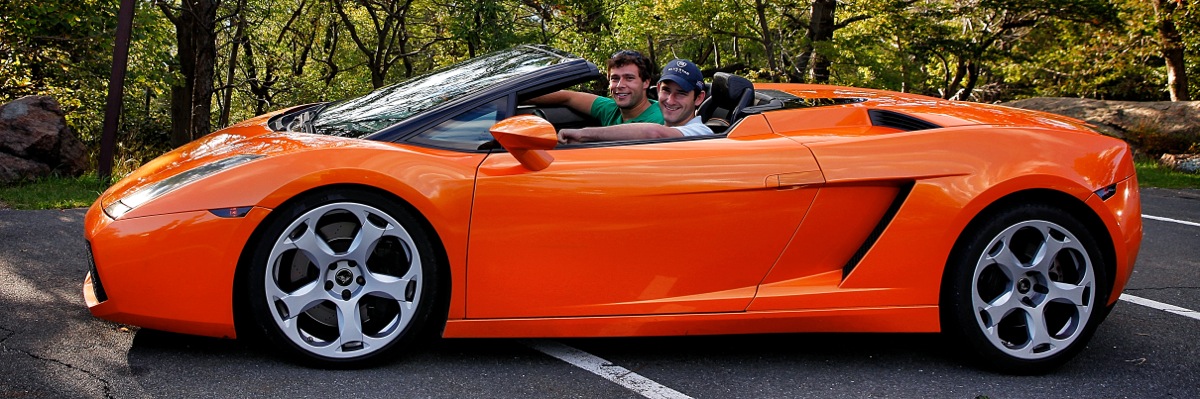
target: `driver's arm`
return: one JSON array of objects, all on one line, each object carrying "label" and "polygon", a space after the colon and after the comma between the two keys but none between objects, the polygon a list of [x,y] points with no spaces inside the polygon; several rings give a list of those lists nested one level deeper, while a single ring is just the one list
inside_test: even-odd
[{"label": "driver's arm", "polygon": [[565,90],[554,92],[527,100],[527,104],[543,106],[565,106],[581,114],[590,115],[592,105],[599,96],[590,93]]},{"label": "driver's arm", "polygon": [[654,123],[628,123],[624,124],[601,127],[591,127],[579,129],[562,129],[559,133],[559,143],[574,143],[600,141],[633,140],[684,137],[681,131],[677,129]]}]

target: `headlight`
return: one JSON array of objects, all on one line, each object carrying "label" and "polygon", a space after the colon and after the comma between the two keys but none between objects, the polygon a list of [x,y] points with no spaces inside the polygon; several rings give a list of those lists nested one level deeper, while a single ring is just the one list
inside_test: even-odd
[{"label": "headlight", "polygon": [[109,217],[116,219],[147,202],[204,177],[235,166],[263,157],[263,155],[251,154],[243,154],[226,158],[191,169],[143,187],[110,204],[104,211]]}]

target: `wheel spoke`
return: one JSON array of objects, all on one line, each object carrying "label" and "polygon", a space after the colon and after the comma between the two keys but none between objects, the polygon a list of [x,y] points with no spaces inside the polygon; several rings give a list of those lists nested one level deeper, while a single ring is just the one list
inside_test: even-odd
[{"label": "wheel spoke", "polygon": [[362,321],[360,313],[358,309],[358,300],[350,301],[337,301],[337,317],[339,329],[339,341],[337,346],[339,351],[347,344],[357,342],[365,344],[363,340],[364,335],[362,331]]},{"label": "wheel spoke", "polygon": [[315,264],[319,267],[323,265],[327,265],[333,262],[337,259],[333,251],[324,240],[319,237],[314,228],[316,221],[310,218],[305,221],[306,227],[302,234],[295,239],[286,239],[283,244],[293,246],[304,254]]},{"label": "wheel spoke", "polygon": [[410,279],[400,278],[382,274],[372,273],[363,274],[367,283],[364,286],[364,292],[382,297],[403,301],[405,289]]},{"label": "wheel spoke", "polygon": [[287,310],[287,315],[281,315],[281,319],[292,320],[300,314],[310,309],[323,301],[332,299],[325,290],[320,288],[320,280],[315,280],[290,293],[284,292],[273,284],[269,284],[268,290],[268,295],[275,299],[283,302]]},{"label": "wheel spoke", "polygon": [[990,321],[985,327],[993,330],[996,325],[1015,309],[1020,308],[1020,303],[1015,299],[1011,291],[1002,295],[990,303],[982,303],[976,307],[988,316]]},{"label": "wheel spoke", "polygon": [[1048,228],[1039,229],[1043,236],[1043,243],[1038,249],[1033,261],[1032,268],[1037,271],[1047,274],[1058,253],[1062,250],[1066,243],[1056,239],[1050,234]]},{"label": "wheel spoke", "polygon": [[1024,268],[1025,266],[1019,259],[1008,244],[1010,239],[1006,239],[1005,243],[996,255],[987,257],[992,261],[1005,267],[1002,268],[1009,277],[1012,277],[1014,271]]},{"label": "wheel spoke", "polygon": [[368,212],[364,210],[360,210],[355,213],[359,220],[361,226],[357,236],[354,239],[348,251],[347,258],[352,259],[361,264],[366,264],[367,260],[379,241],[385,234],[389,228],[386,227],[382,228],[376,226],[367,219]]},{"label": "wheel spoke", "polygon": [[1049,300],[1063,302],[1067,302],[1073,305],[1080,306],[1086,306],[1090,303],[1084,296],[1089,292],[1086,285],[1076,285],[1053,282],[1049,283],[1049,292],[1047,296]]},{"label": "wheel spoke", "polygon": [[1027,312],[1027,330],[1029,338],[1029,342],[1019,350],[1022,355],[1028,357],[1038,356],[1040,353],[1048,351],[1052,349],[1057,345],[1058,341],[1051,336],[1048,330],[1046,320],[1042,309],[1037,309]]}]

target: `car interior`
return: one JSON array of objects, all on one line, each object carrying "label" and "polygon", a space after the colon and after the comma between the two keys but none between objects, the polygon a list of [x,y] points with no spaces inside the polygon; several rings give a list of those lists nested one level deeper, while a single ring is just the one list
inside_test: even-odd
[{"label": "car interior", "polygon": [[[770,103],[772,99],[766,96],[756,96],[752,83],[743,77],[719,71],[712,78],[712,83],[704,85],[707,96],[696,112],[705,124],[717,135],[723,134],[740,119],[749,114],[747,108],[760,104]],[[585,113],[581,113],[564,106],[536,106],[526,105],[518,108],[517,114],[532,114],[551,122],[556,129],[592,127],[600,125],[598,120]],[[571,89],[586,91],[599,95],[606,95],[608,93],[588,88],[589,84],[583,84]],[[646,95],[651,99],[656,99],[656,90],[652,86]]]}]

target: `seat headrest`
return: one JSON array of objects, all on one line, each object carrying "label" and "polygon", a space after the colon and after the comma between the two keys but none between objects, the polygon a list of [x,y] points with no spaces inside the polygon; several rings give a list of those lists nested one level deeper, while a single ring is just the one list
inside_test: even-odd
[{"label": "seat headrest", "polygon": [[738,105],[746,89],[753,89],[752,83],[743,77],[723,72],[717,72],[713,77],[713,81],[711,95],[723,108],[732,108]]}]

